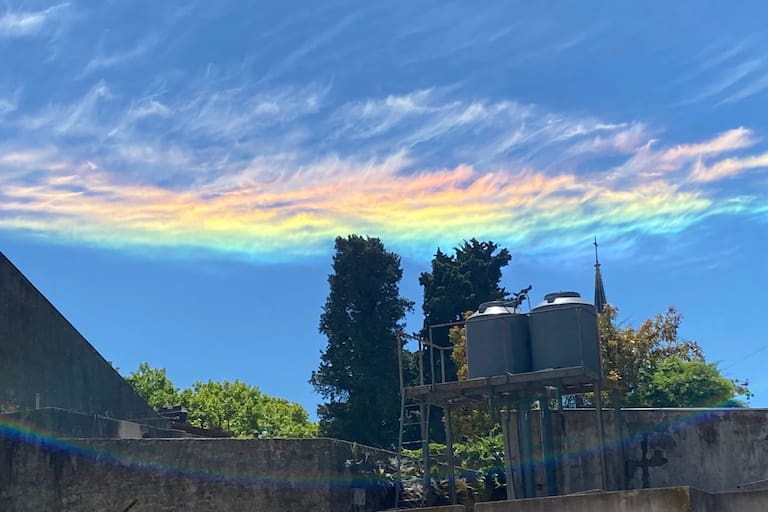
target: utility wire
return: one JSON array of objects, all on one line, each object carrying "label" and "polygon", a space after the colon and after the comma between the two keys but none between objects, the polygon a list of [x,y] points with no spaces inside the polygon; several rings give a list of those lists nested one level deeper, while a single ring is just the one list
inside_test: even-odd
[{"label": "utility wire", "polygon": [[756,354],[761,352],[764,350],[768,349],[768,344],[767,344],[754,351],[749,353],[728,365],[720,369],[724,371],[732,367]]}]

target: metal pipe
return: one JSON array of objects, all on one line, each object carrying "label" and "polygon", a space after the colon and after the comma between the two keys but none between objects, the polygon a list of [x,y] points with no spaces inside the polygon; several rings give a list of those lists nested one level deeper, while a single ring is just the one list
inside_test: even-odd
[{"label": "metal pipe", "polygon": [[514,476],[512,465],[512,447],[511,424],[511,415],[512,413],[509,401],[506,406],[506,411],[504,415],[504,421],[502,421],[502,429],[504,448],[504,460],[505,468],[506,490],[507,500],[512,500],[516,499]]},{"label": "metal pipe", "polygon": [[429,407],[425,402],[421,401],[420,403],[421,423],[422,430],[421,431],[422,453],[424,473],[424,486],[423,501],[422,505],[429,505],[431,498],[431,478],[430,471],[431,473],[429,454],[428,431],[429,426],[428,417],[428,409]]},{"label": "metal pipe", "polygon": [[548,398],[544,400],[540,400],[540,404],[544,403],[540,408],[541,434],[542,457],[543,461],[546,479],[547,495],[552,496],[558,495],[557,494],[556,461],[554,455],[554,447],[551,424],[552,417]]},{"label": "metal pipe", "polygon": [[607,465],[605,449],[605,438],[602,406],[601,393],[601,386],[599,381],[594,383],[594,396],[599,443],[599,453],[601,472],[602,488],[604,492],[608,490],[607,474]]},{"label": "metal pipe", "polygon": [[419,375],[419,379],[420,385],[424,386],[424,364],[423,360],[424,354],[422,340],[418,340],[418,353]]},{"label": "metal pipe", "polygon": [[448,475],[449,491],[451,502],[454,506],[457,502],[455,474],[455,466],[453,444],[451,421],[451,406],[449,402],[445,408],[444,418],[446,439],[447,458],[449,475]]},{"label": "metal pipe", "polygon": [[430,328],[449,327],[455,326],[462,325],[466,323],[467,322],[463,320],[461,321],[457,321],[431,325]]},{"label": "metal pipe", "polygon": [[523,498],[536,498],[535,475],[533,463],[533,457],[532,436],[530,418],[530,401],[526,399],[522,399],[518,403],[517,417],[518,421],[518,437],[520,445],[520,456],[521,476],[523,492]]},{"label": "metal pipe", "polygon": [[441,382],[444,383],[446,382],[445,363],[445,350],[440,350],[441,376]]},{"label": "metal pipe", "polygon": [[394,508],[397,509],[399,505],[399,496],[402,485],[402,454],[403,438],[405,407],[405,403],[404,382],[402,356],[402,345],[399,335],[396,342],[397,346],[397,356],[399,375],[400,401],[400,417],[398,441],[397,464],[397,484],[395,489]]},{"label": "metal pipe", "polygon": [[435,377],[434,354],[433,329],[431,325],[429,330],[430,356],[431,381],[433,387],[435,383]]}]

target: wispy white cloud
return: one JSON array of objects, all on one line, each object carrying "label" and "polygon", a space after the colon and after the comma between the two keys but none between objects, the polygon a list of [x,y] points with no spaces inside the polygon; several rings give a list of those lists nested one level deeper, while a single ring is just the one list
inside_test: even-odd
[{"label": "wispy white cloud", "polygon": [[[678,89],[688,91],[687,97],[678,102],[676,106],[684,106],[704,102],[716,105],[723,105],[740,101],[765,91],[768,87],[768,61],[765,57],[766,46],[764,42],[753,41],[742,41],[725,46],[721,45],[704,51],[698,58],[698,64],[690,71],[671,83]],[[679,87],[684,83],[687,87]]]},{"label": "wispy white cloud", "polygon": [[744,127],[739,128],[728,130],[709,140],[699,143],[678,145],[663,152],[660,159],[667,162],[679,161],[694,158],[699,158],[715,154],[719,154],[745,148],[752,146],[759,141],[752,131]]},{"label": "wispy white cloud", "polygon": [[705,165],[701,159],[697,162],[691,174],[691,179],[698,182],[712,182],[721,180],[739,175],[745,171],[757,169],[768,169],[768,152],[761,154],[738,158],[730,158],[718,161],[709,166]]},{"label": "wispy white cloud", "polygon": [[66,104],[49,104],[38,112],[31,114],[24,114],[18,122],[22,129],[34,131],[43,129],[63,135],[72,134],[105,134],[103,122],[99,116],[99,104],[110,97],[110,90],[105,81],[99,81],[81,97],[73,102]]},{"label": "wispy white cloud", "polygon": [[36,35],[59,13],[70,5],[69,3],[62,3],[40,11],[17,11],[7,10],[4,14],[0,15],[0,37],[24,37]]},{"label": "wispy white cloud", "polygon": [[6,96],[0,96],[0,119],[13,112],[17,110],[22,91],[19,87],[13,94]]},{"label": "wispy white cloud", "polygon": [[293,70],[299,65],[302,60],[320,48],[326,45],[351,25],[355,20],[359,18],[359,13],[352,13],[348,14],[329,26],[314,32],[312,36],[303,41],[300,45],[281,59],[262,77],[261,82],[267,82],[276,79]]},{"label": "wispy white cloud", "polygon": [[743,85],[744,86],[729,96],[722,100],[721,104],[731,103],[740,101],[764,92],[768,89],[768,73],[762,73],[759,77],[748,83]]},{"label": "wispy white cloud", "polygon": [[93,72],[120,65],[126,62],[137,59],[147,54],[153,48],[159,43],[159,37],[146,37],[137,42],[133,47],[129,49],[108,54],[102,51],[99,55],[91,59],[84,68],[80,76],[85,76]]},{"label": "wispy white cloud", "polygon": [[[765,68],[766,62],[765,58],[753,58],[735,65],[726,70],[722,75],[707,85],[698,93],[680,103],[682,105],[691,104],[711,99],[720,95],[733,86],[744,80],[752,74],[760,70]],[[722,101],[727,103],[727,100]]]}]

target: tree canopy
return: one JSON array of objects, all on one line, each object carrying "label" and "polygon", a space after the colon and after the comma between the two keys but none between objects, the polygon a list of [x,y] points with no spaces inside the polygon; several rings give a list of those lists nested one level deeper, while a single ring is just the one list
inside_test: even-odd
[{"label": "tree canopy", "polygon": [[[503,269],[511,259],[510,252],[491,241],[481,242],[473,238],[454,248],[454,255],[448,255],[438,249],[431,263],[431,272],[423,272],[418,279],[423,289],[423,299],[424,327],[421,335],[428,339],[430,326],[462,320],[464,312],[476,310],[481,303],[505,298],[509,293],[500,285]],[[432,333],[432,341],[439,346],[451,346],[447,329],[435,328]],[[450,362],[446,366],[446,380],[456,380],[456,366]]]},{"label": "tree canopy", "polygon": [[722,376],[715,365],[706,362],[701,347],[694,341],[681,339],[678,332],[683,316],[672,306],[667,311],[643,322],[638,328],[617,325],[618,309],[607,304],[599,319],[603,367],[606,378],[618,384],[624,405],[632,407],[663,407],[667,406],[696,407],[738,404],[737,396],[750,397],[747,383],[734,382]]},{"label": "tree canopy", "polygon": [[317,426],[309,420],[308,412],[297,403],[263,394],[257,386],[251,386],[238,380],[218,382],[195,382],[192,387],[182,390],[177,389],[167,376],[166,370],[153,368],[147,363],[141,363],[136,371],[125,378],[154,409],[176,405],[183,405],[188,411],[190,424],[204,428],[222,428],[237,437],[311,437],[317,434]]},{"label": "tree canopy", "polygon": [[639,391],[641,402],[657,407],[711,407],[739,405],[736,396],[739,390],[734,382],[722,376],[716,365],[700,360],[687,361],[677,356],[672,356],[659,361],[647,382]]},{"label": "tree canopy", "polygon": [[399,285],[402,275],[399,256],[387,250],[378,238],[350,235],[336,238],[332,273],[328,278],[330,290],[320,320],[319,331],[327,337],[327,345],[321,356],[319,368],[312,373],[310,382],[326,401],[318,409],[321,434],[375,446],[390,447],[395,446],[399,425],[399,378],[396,351],[402,347],[402,340],[398,333],[402,330],[405,313],[413,307],[412,302],[400,296]]},{"label": "tree canopy", "polygon": [[[455,255],[448,255],[438,249],[431,263],[431,272],[424,272],[420,275],[419,282],[424,289],[423,311],[425,319],[425,329],[431,325],[461,320],[463,313],[469,310],[475,310],[480,303],[504,298],[509,294],[500,284],[503,269],[511,259],[510,252],[491,241],[481,242],[473,238],[454,248]],[[445,340],[447,343],[447,331],[445,331]]]},{"label": "tree canopy", "polygon": [[[508,250],[491,241],[481,241],[473,238],[455,247],[453,255],[446,254],[438,248],[431,264],[431,272],[423,272],[418,279],[423,289],[423,304],[424,322],[421,335],[428,340],[430,326],[463,320],[465,311],[474,311],[481,303],[506,298],[508,293],[500,284],[503,268],[512,260]],[[457,380],[457,368],[453,356],[446,359],[444,369],[440,368],[443,359],[435,352],[435,372],[440,375],[444,372],[447,381]],[[442,422],[442,409],[433,409],[430,415],[430,437],[441,441],[445,438]],[[448,347],[452,345],[448,328],[433,328],[432,333],[432,342],[439,346]],[[431,379],[431,363],[426,360],[424,366],[426,378]]]},{"label": "tree canopy", "polygon": [[168,377],[165,369],[152,368],[147,362],[141,362],[136,371],[126,377],[126,381],[131,384],[141,397],[145,399],[150,406],[155,410],[180,404],[180,397],[179,392]]}]

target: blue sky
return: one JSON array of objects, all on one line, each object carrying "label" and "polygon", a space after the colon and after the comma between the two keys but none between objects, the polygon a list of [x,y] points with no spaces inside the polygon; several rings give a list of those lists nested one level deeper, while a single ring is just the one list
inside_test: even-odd
[{"label": "blue sky", "polygon": [[761,371],[768,352],[761,295],[768,279],[764,255],[768,247],[768,40],[763,27],[768,11],[764,3],[472,2],[282,2],[266,5],[238,2],[3,2],[0,10],[0,172],[0,247],[104,355],[127,373],[144,361],[166,368],[177,386],[199,380],[240,379],[314,410],[318,400],[307,381],[325,342],[316,330],[326,293],[334,236],[356,233],[378,236],[404,259],[403,293],[418,304],[408,327],[418,329],[421,294],[417,279],[438,246],[448,249],[473,236],[498,242],[514,254],[502,283],[510,290],[533,284],[533,300],[560,288],[592,296],[592,236],[599,237],[608,298],[633,325],[673,304],[685,315],[682,335],[697,341],[727,375],[751,380],[754,406],[768,406],[768,380]]}]

